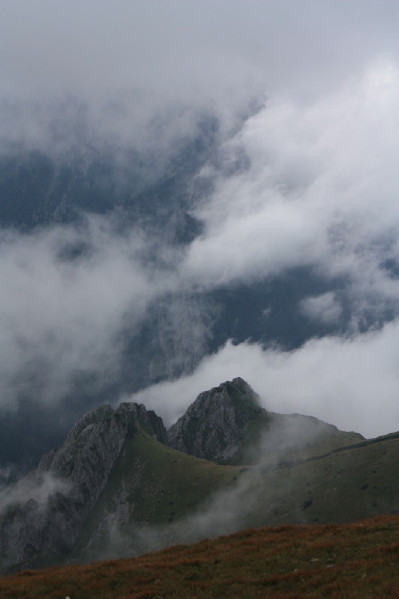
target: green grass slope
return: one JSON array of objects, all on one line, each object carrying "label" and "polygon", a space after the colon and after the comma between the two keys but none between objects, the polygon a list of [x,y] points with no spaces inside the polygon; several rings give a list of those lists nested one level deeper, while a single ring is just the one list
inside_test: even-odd
[{"label": "green grass slope", "polygon": [[132,555],[180,542],[193,542],[205,537],[213,537],[252,527],[306,523],[310,524],[348,522],[383,514],[399,514],[399,482],[396,471],[399,455],[399,434],[363,442],[334,450],[326,454],[291,463],[286,462],[271,466],[267,463],[254,467],[222,466],[175,451],[159,443],[144,431],[138,431],[125,445],[111,475],[109,482],[82,533],[72,558],[80,562],[100,558]]},{"label": "green grass slope", "polygon": [[141,427],[127,439],[110,475],[108,482],[80,535],[71,559],[86,560],[108,552],[114,555],[140,552],[145,546],[136,532],[151,527],[166,527],[196,512],[213,493],[220,489],[229,488],[243,469],[231,466],[223,466],[179,452],[164,445],[155,439]]},{"label": "green grass slope", "polygon": [[256,526],[293,523],[309,523],[348,522],[381,514],[399,514],[399,479],[397,475],[397,466],[399,459],[399,434],[393,434],[332,451],[325,455],[305,460],[292,465],[287,465],[274,468],[260,467],[245,474],[248,496],[254,499],[248,503],[244,521],[245,526]]}]

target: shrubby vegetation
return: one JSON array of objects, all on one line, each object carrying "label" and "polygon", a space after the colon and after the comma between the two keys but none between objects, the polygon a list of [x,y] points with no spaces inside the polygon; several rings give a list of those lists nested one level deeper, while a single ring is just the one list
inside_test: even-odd
[{"label": "shrubby vegetation", "polygon": [[398,541],[399,518],[395,516],[381,516],[370,520],[342,525],[294,525],[248,530],[232,535],[187,546],[178,546],[137,558],[99,562],[84,566],[71,566],[38,571],[29,570],[0,579],[0,596],[4,599],[59,599],[68,596],[72,599],[172,599],[192,598],[211,599],[229,598],[318,599],[326,597],[333,599],[370,598],[391,599],[399,597],[398,585],[399,545]]}]

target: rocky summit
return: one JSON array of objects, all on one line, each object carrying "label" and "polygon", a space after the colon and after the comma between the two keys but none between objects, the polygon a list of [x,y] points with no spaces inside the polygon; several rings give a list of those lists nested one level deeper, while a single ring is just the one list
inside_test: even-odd
[{"label": "rocky summit", "polygon": [[346,433],[313,417],[296,414],[283,415],[268,411],[259,405],[259,397],[243,379],[238,377],[200,394],[186,412],[167,432],[169,445],[178,450],[202,458],[225,464],[240,464],[245,465],[260,461],[275,463],[296,459],[302,459],[328,451],[335,448],[361,441],[363,437],[355,432]]},{"label": "rocky summit", "polygon": [[258,396],[242,378],[236,378],[200,394],[178,421],[167,432],[160,417],[142,405],[123,403],[115,409],[109,406],[99,407],[81,419],[71,430],[62,446],[44,455],[35,471],[4,491],[0,501],[0,569],[2,573],[27,568],[72,562],[133,555],[158,547],[234,531],[242,528],[291,522],[342,521],[398,510],[396,478],[391,476],[393,464],[398,463],[399,435],[379,440],[366,441],[358,434],[345,432],[309,416],[276,414],[260,407]]},{"label": "rocky summit", "polygon": [[170,446],[180,451],[203,458],[223,463],[234,462],[254,421],[258,420],[266,425],[268,419],[267,412],[259,406],[259,397],[243,379],[238,377],[200,394],[186,412],[168,431],[168,442]]},{"label": "rocky summit", "polygon": [[57,562],[70,552],[73,548],[82,528],[107,483],[112,470],[125,442],[140,429],[144,429],[153,437],[162,442],[166,442],[166,433],[161,419],[143,406],[124,402],[115,410],[109,406],[99,407],[79,421],[69,433],[63,446],[50,452],[43,457],[36,471],[17,485],[17,492],[7,502],[0,517],[0,567],[2,571]]}]

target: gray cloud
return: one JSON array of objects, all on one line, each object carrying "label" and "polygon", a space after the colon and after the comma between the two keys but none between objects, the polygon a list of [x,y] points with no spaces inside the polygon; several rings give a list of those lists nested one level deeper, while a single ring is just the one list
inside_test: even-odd
[{"label": "gray cloud", "polygon": [[[52,403],[65,395],[74,376],[89,372],[102,373],[102,377],[111,378],[117,366],[119,355],[118,332],[127,325],[132,330],[141,320],[150,301],[169,288],[169,282],[154,268],[146,270],[141,261],[146,242],[140,231],[136,230],[125,236],[116,235],[111,221],[92,217],[81,228],[57,227],[25,235],[14,232],[1,233],[0,284],[2,291],[0,302],[1,406],[12,409],[15,405],[15,396],[27,393]],[[67,257],[70,250],[83,245],[86,250],[72,261]]]},{"label": "gray cloud", "polygon": [[[33,5],[27,0],[15,4],[9,0],[3,0],[2,67],[8,89],[19,88],[29,92],[33,89],[79,91],[91,93],[133,85],[172,94],[173,99],[192,87],[191,93],[201,90],[202,83],[236,83],[239,76],[251,67],[265,73],[274,86],[280,81],[285,85],[298,85],[304,74],[308,75],[302,85],[319,86],[314,74],[322,75],[322,84],[335,75],[349,72],[375,52],[391,52],[397,50],[396,30],[398,11],[396,2],[389,0],[381,2],[353,0],[346,2],[306,0],[299,5],[292,0],[261,2],[257,0],[226,2],[222,0],[186,3],[182,0],[151,0],[147,2],[119,0],[111,5],[106,0],[75,2],[55,5],[49,0],[40,0]],[[177,89],[183,81],[184,89]]]},{"label": "gray cloud", "polygon": [[339,301],[333,292],[327,292],[321,295],[306,298],[300,302],[299,309],[304,315],[312,320],[315,320],[324,324],[333,324],[338,322],[342,313],[342,307]]},{"label": "gray cloud", "polygon": [[399,10],[395,0],[305,1],[299,3],[292,0],[272,0],[265,3],[257,0],[207,1],[157,0],[118,0],[110,4],[107,0],[59,3],[43,0],[37,2],[2,0],[2,18],[0,34],[0,66],[2,73],[2,97],[15,106],[15,101],[23,103],[25,119],[23,131],[19,125],[21,109],[16,112],[14,123],[22,136],[38,128],[37,118],[28,108],[33,101],[48,107],[50,100],[76,97],[88,104],[93,115],[93,126],[125,136],[135,137],[157,112],[164,111],[166,106],[210,107],[230,122],[232,113],[245,107],[249,99],[264,93],[271,97],[295,97],[303,101],[331,91],[380,56],[398,56],[397,28]]},{"label": "gray cloud", "polygon": [[69,490],[69,486],[64,480],[58,479],[49,473],[30,475],[9,486],[0,492],[0,515],[2,515],[8,507],[20,504],[25,504],[29,501],[34,502],[40,510],[45,510],[49,498],[57,493],[65,493]]}]

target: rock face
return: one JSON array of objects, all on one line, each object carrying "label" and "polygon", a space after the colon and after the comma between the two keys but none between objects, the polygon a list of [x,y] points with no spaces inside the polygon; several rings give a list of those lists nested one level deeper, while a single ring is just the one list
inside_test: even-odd
[{"label": "rock face", "polygon": [[161,419],[142,405],[123,403],[115,410],[108,406],[100,407],[81,419],[69,433],[63,447],[44,455],[37,470],[28,478],[20,482],[19,490],[6,506],[0,519],[0,567],[3,572],[22,568],[54,563],[67,554],[73,546],[85,521],[96,503],[107,482],[114,464],[117,459],[126,440],[134,435],[138,429],[142,429],[161,442],[166,442],[166,432]]},{"label": "rock face", "polygon": [[183,416],[168,430],[168,442],[171,447],[183,452],[223,464],[265,464],[274,465],[307,458],[325,453],[333,449],[361,441],[363,437],[356,433],[346,433],[314,417],[292,414],[283,415],[267,411],[259,406],[259,397],[243,379],[235,378],[199,395]]},{"label": "rock face", "polygon": [[242,378],[235,378],[199,395],[183,416],[168,430],[168,442],[170,446],[180,451],[203,458],[222,463],[232,461],[240,450],[244,440],[253,422],[260,421],[266,426],[268,418],[267,412],[258,405],[258,396]]}]

